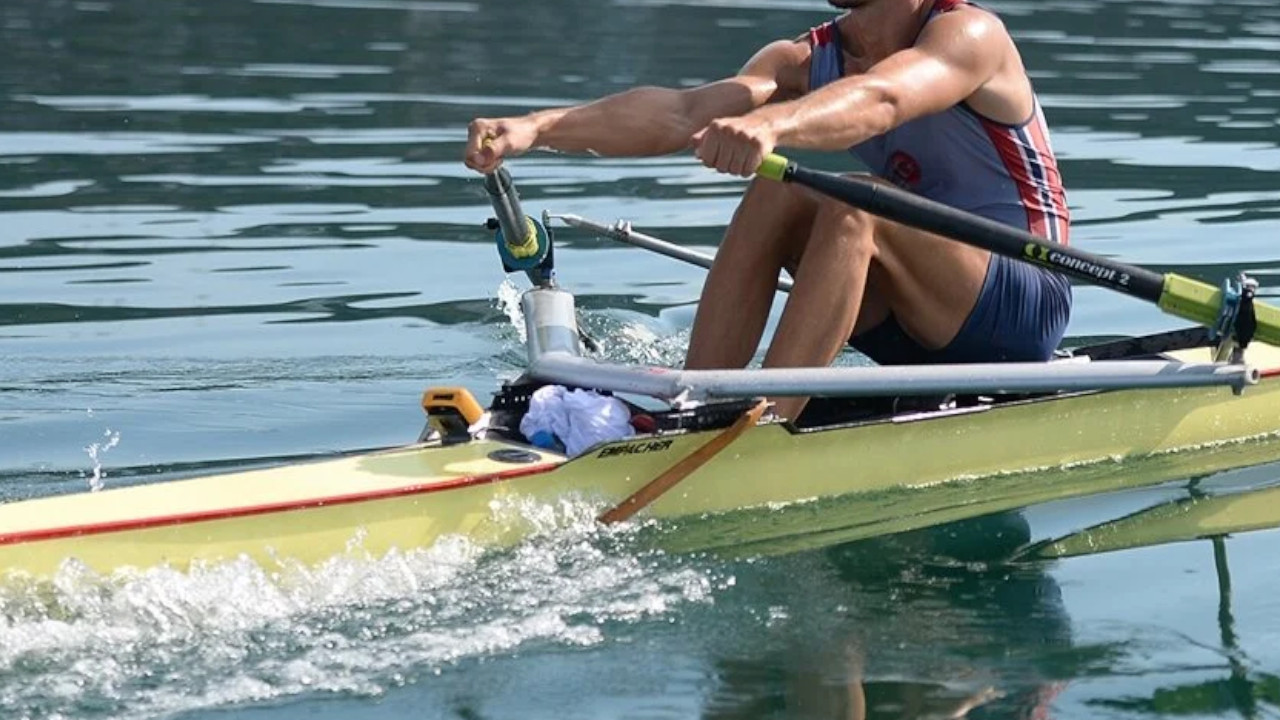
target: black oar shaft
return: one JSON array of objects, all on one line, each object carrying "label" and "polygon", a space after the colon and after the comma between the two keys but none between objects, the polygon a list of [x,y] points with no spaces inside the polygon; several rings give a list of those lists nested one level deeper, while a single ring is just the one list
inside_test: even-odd
[{"label": "black oar shaft", "polygon": [[[1213,328],[1225,323],[1234,335],[1240,327],[1232,318],[1247,307],[1254,338],[1280,348],[1280,308],[1249,299],[1247,306],[1242,305],[1237,291],[1227,287],[1220,288],[1173,273],[1161,274],[1047,241],[1022,230],[949,207],[868,178],[849,177],[803,168],[780,155],[770,154],[756,171],[759,176],[772,180],[794,182],[871,213],[989,251],[1040,265],[1086,282],[1150,301],[1166,312]],[[1242,342],[1250,340],[1246,329]]]},{"label": "black oar shaft", "polygon": [[1160,301],[1166,280],[1161,274],[1051,242],[1020,229],[968,213],[866,177],[837,175],[801,167],[789,162],[783,174],[783,180],[797,183],[855,207],[902,224],[946,237],[1002,255],[1034,263],[1089,283],[1103,286],[1156,303]]}]

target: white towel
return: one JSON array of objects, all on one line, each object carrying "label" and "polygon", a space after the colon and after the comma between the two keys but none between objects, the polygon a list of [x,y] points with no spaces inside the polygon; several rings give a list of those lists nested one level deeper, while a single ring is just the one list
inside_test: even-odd
[{"label": "white towel", "polygon": [[569,390],[559,385],[547,385],[536,390],[531,397],[529,409],[520,424],[520,430],[532,443],[541,447],[548,447],[552,438],[563,444],[566,454],[572,457],[599,443],[627,438],[634,434],[627,405],[616,398],[588,390]]}]

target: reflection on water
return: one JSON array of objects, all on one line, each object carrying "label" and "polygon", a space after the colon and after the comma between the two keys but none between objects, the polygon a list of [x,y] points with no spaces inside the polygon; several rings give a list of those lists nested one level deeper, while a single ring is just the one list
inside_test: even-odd
[{"label": "reflection on water", "polygon": [[[83,490],[100,469],[106,487],[222,467],[413,440],[422,424],[417,399],[424,384],[464,384],[482,397],[523,362],[489,240],[479,227],[488,213],[479,183],[458,161],[468,119],[578,101],[645,82],[683,87],[733,72],[764,41],[796,35],[832,12],[821,0],[551,0],[535,3],[382,0],[70,1],[7,0],[0,14],[0,498]],[[245,602],[227,606],[192,579],[77,595],[84,604],[52,613],[28,597],[0,604],[0,715],[205,718],[230,705],[244,718],[458,716],[837,717],[863,707],[868,717],[946,716],[972,705],[971,717],[1144,717],[1179,714],[1262,717],[1277,711],[1276,536],[1265,499],[1278,474],[1270,467],[1234,489],[1190,498],[1182,485],[1108,496],[852,545],[839,532],[776,557],[667,556],[579,537],[575,548],[450,560],[452,570],[395,562],[354,573],[387,595],[348,594],[317,610],[312,590],[350,587],[330,577],[293,593],[245,568],[215,580]],[[1280,270],[1280,89],[1280,9],[1270,0],[992,0],[1021,44],[1054,131],[1081,247],[1215,280],[1245,268],[1267,281]],[[688,156],[624,161],[538,155],[512,163],[528,207],[632,222],[678,243],[711,251],[743,185],[704,170]],[[586,325],[616,359],[679,362],[702,272],[565,230],[560,237],[561,280],[579,295]],[[1094,336],[1162,330],[1174,324],[1135,302],[1081,287],[1071,335]],[[825,167],[848,167],[835,155],[812,158]]]},{"label": "reflection on water", "polygon": [[[795,631],[768,651],[726,662],[720,674],[725,686],[713,697],[711,717],[761,717],[780,711],[789,716],[872,718],[956,717],[977,706],[998,717],[1023,717],[1046,711],[1061,687],[1057,679],[1070,676],[1082,650],[1072,647],[1070,625],[1056,582],[1039,567],[1014,568],[1001,562],[1030,538],[1030,529],[1022,516],[1002,514],[887,538],[833,547],[813,554],[807,561],[823,566],[815,574],[829,578],[822,588],[803,585],[777,593],[788,597],[772,608]],[[791,615],[820,603],[837,605],[820,623]],[[773,580],[782,586],[796,582],[789,560],[770,570],[783,575]],[[820,597],[803,597],[818,590]]]}]

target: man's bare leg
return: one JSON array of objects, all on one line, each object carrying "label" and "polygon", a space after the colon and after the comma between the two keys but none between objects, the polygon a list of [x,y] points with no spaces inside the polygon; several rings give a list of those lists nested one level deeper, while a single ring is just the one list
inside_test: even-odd
[{"label": "man's bare leg", "polygon": [[[796,272],[795,282],[764,361],[765,367],[824,367],[830,364],[851,336],[862,305],[869,269],[877,253],[874,220],[865,213],[845,211],[830,203],[823,203],[818,211]],[[797,417],[807,401],[804,397],[775,398],[775,411],[781,416],[790,419]]]},{"label": "man's bare leg", "polygon": [[819,202],[804,192],[775,182],[757,179],[750,184],[727,230],[703,289],[694,321],[686,363],[688,369],[744,368],[751,360],[760,342],[773,301],[779,272],[809,235]]},{"label": "man's bare leg", "polygon": [[[902,226],[794,188],[756,179],[750,186],[729,227],[704,288],[695,319],[686,366],[690,369],[745,368],[757,349],[772,305],[778,273],[783,266],[797,279],[764,362],[767,367],[821,367],[829,365],[852,334],[870,329],[893,313],[906,332],[927,348],[942,348],[952,340],[973,308],[984,281],[989,253]],[[779,398],[776,405],[780,416],[794,418],[802,410],[807,398]]]},{"label": "man's bare leg", "polygon": [[[796,281],[765,359],[765,367],[825,367],[835,358],[855,329],[864,330],[893,313],[905,331],[927,348],[939,349],[951,342],[969,315],[982,288],[990,256],[986,252],[893,223],[833,202],[824,202],[817,213],[797,271]],[[778,415],[792,419],[798,416],[808,398],[777,398],[775,405]],[[868,294],[869,279],[874,280],[874,295]]]}]

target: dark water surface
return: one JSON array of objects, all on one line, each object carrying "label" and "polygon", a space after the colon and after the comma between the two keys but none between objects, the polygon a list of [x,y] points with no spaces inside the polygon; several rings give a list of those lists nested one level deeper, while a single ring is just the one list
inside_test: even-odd
[{"label": "dark water surface", "polygon": [[[414,440],[421,425],[418,397],[425,384],[465,384],[482,397],[519,370],[523,352],[506,310],[512,297],[480,224],[488,214],[479,181],[458,162],[467,120],[590,98],[637,84],[689,85],[731,73],[761,44],[820,23],[831,11],[820,1],[549,0],[533,3],[411,0],[9,1],[0,4],[0,498],[11,499],[175,477],[202,470]],[[53,597],[0,592],[0,718],[674,718],[849,717],[862,704],[871,718],[976,717],[1280,717],[1280,557],[1275,530],[1060,560],[992,563],[1020,546],[1188,494],[1182,485],[1068,503],[873,542],[738,559],[656,553],[631,529],[603,534],[584,509],[564,508],[545,534],[514,550],[485,554],[461,541],[368,565],[336,564],[278,579],[237,564],[188,575],[157,572],[123,587],[63,577]],[[1050,119],[1075,218],[1075,245],[1215,281],[1242,269],[1280,287],[1280,7],[1271,0],[993,2],[1019,41]],[[529,208],[619,218],[691,247],[712,251],[742,186],[682,156],[633,162],[538,154],[511,164]],[[701,271],[565,231],[559,256],[561,276],[616,359],[679,363],[702,278]],[[1178,325],[1137,302],[1078,287],[1072,337],[1134,334]],[[1280,482],[1280,469],[1265,466],[1197,481],[1241,493]]]}]

